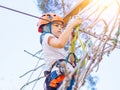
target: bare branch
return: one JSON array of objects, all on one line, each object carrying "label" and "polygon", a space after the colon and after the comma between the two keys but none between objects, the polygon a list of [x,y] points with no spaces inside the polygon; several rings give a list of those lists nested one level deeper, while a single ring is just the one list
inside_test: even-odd
[{"label": "bare branch", "polygon": [[34,69],[28,71],[24,74],[19,77],[20,78],[21,78],[29,73],[33,71],[35,71],[45,65],[46,64],[43,64]]}]

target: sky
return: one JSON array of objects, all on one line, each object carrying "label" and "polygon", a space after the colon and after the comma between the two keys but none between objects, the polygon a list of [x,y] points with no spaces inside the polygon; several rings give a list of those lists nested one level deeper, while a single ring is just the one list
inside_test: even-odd
[{"label": "sky", "polygon": [[[24,52],[24,50],[26,50],[32,53],[34,53],[40,50],[41,48],[39,42],[39,34],[37,31],[37,25],[38,19],[14,12],[1,8],[0,9],[0,90],[19,90],[23,84],[24,85],[27,81],[27,80],[30,76],[30,74],[28,74],[22,78],[18,78],[26,72],[34,68],[36,64],[38,61],[39,60],[31,56]],[[120,69],[119,71],[120,65],[120,49],[117,49],[112,52],[111,53],[109,57],[108,58],[106,54],[99,66],[99,70],[94,74],[97,76],[98,76],[99,80],[97,84],[97,90],[120,90],[119,84],[120,78]],[[33,0],[0,0],[0,5],[2,5],[21,11],[37,16],[40,16],[41,14],[34,2]],[[44,90],[42,89],[41,89],[43,85],[44,79],[43,79],[39,81],[38,82],[34,90],[40,90],[38,89]],[[36,71],[36,72],[32,78],[32,79],[37,78],[40,72],[41,71]],[[33,87],[31,85],[27,87],[23,90],[32,90],[29,88]],[[43,63],[42,61],[38,64],[42,64]]]}]

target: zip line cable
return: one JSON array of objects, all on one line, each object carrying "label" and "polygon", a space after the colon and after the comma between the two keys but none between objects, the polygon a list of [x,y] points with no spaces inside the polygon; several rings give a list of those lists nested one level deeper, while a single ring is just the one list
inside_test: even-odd
[{"label": "zip line cable", "polygon": [[41,18],[37,16],[26,13],[21,11],[10,8],[2,5],[0,5],[0,7],[5,9],[19,13],[32,17],[39,19],[46,20],[44,21],[49,21],[49,20]]}]

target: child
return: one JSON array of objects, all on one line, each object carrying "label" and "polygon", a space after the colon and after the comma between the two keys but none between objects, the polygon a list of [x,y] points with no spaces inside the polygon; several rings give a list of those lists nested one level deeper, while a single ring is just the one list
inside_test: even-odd
[{"label": "child", "polygon": [[[61,17],[57,15],[52,13],[50,13],[42,15],[40,20],[38,24],[38,32],[42,33],[40,37],[40,40],[42,47],[45,57],[46,68],[44,74],[45,72],[46,80],[45,82],[47,86],[47,90],[56,90],[57,88],[57,86],[55,85],[50,85],[50,75],[52,75],[49,73],[53,73],[54,77],[55,75],[54,79],[58,78],[58,76],[62,76],[61,77],[62,79],[61,80],[65,79],[64,78],[61,74],[58,75],[58,72],[51,72],[51,70],[57,61],[64,61],[66,58],[67,54],[65,50],[64,49],[65,46],[69,39],[69,38],[71,35],[73,31],[73,28],[77,27],[76,26],[81,24],[81,19],[77,17],[75,20],[68,24],[64,30],[63,32],[64,24],[64,22],[62,18]],[[71,60],[70,62],[74,67],[74,60]],[[53,78],[51,79],[52,81],[53,79]],[[60,80],[59,83],[61,82]]]}]

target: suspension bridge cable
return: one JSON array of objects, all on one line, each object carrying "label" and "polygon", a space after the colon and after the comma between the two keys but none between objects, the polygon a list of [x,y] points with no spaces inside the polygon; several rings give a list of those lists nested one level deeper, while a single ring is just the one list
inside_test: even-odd
[{"label": "suspension bridge cable", "polygon": [[0,5],[0,7],[5,9],[19,13],[32,17],[39,19],[45,20],[48,21],[47,19],[44,19],[37,16],[26,13],[21,11],[10,8],[2,5]]}]

